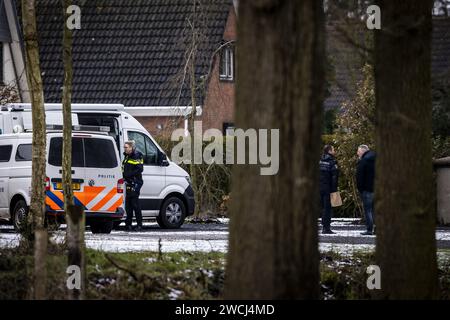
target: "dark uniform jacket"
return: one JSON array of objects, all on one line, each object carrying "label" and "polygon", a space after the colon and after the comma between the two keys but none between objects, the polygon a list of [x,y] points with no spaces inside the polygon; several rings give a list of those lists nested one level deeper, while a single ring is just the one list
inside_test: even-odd
[{"label": "dark uniform jacket", "polygon": [[358,191],[361,193],[365,191],[368,192],[373,192],[374,190],[375,168],[375,164],[376,156],[375,152],[369,150],[365,152],[359,161],[357,167],[356,178]]},{"label": "dark uniform jacket", "polygon": [[143,184],[142,176],[143,168],[143,156],[140,152],[135,150],[132,154],[128,155],[129,154],[124,153],[124,159],[122,165],[123,176],[128,185],[138,184],[141,185]]},{"label": "dark uniform jacket", "polygon": [[320,193],[330,193],[337,192],[338,186],[338,173],[339,173],[336,159],[330,154],[324,154],[321,158],[319,163],[320,169]]}]

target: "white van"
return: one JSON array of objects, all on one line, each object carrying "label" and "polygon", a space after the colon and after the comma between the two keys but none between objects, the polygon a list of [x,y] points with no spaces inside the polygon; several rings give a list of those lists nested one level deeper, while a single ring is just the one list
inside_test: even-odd
[{"label": "white van", "polygon": [[[124,215],[124,182],[122,178],[120,158],[113,138],[107,135],[97,134],[89,132],[74,132],[72,139],[72,183],[75,204],[84,207],[86,219],[86,224],[90,225],[92,233],[110,233],[113,227],[113,222],[121,219]],[[11,221],[17,231],[22,221],[26,216],[30,205],[32,168],[32,133],[19,133],[0,135],[0,218]],[[46,197],[45,201],[47,218],[52,217],[62,222],[64,215],[64,200],[62,188],[62,132],[47,132]]]},{"label": "white van", "polygon": [[[144,156],[144,171],[142,175],[144,183],[141,190],[140,203],[144,220],[155,219],[162,228],[178,228],[183,224],[185,217],[193,214],[195,205],[194,194],[190,181],[189,174],[175,163],[170,161],[162,149],[144,127],[132,116],[124,111],[124,106],[120,104],[72,104],[72,121],[74,125],[106,126],[110,128],[110,134],[115,141],[122,159],[123,143],[128,140],[134,140],[138,149]],[[1,107],[0,116],[0,132],[6,133],[27,131],[31,130],[31,104],[9,104]],[[47,124],[62,125],[62,104],[45,104]]]}]

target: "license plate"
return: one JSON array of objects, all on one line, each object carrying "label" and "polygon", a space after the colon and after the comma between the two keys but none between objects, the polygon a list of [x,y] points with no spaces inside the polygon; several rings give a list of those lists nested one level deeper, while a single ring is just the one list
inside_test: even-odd
[{"label": "license plate", "polygon": [[[62,182],[57,182],[55,185],[55,189],[57,190],[61,190],[63,189],[62,184]],[[80,183],[72,183],[72,189],[75,190],[80,190]]]}]

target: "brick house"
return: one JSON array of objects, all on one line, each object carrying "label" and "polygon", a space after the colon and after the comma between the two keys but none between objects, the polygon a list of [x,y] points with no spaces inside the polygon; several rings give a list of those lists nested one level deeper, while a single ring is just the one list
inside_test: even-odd
[{"label": "brick house", "polygon": [[[328,23],[326,31],[326,41],[328,58],[333,67],[332,81],[329,87],[329,93],[324,102],[324,110],[338,109],[346,101],[352,98],[357,89],[358,81],[362,80],[361,70],[367,60],[365,54],[361,48],[368,46],[367,42],[368,34],[373,32],[366,29],[364,25],[357,35],[354,34],[346,35],[334,25]],[[433,81],[438,81],[443,77],[450,78],[450,17],[446,16],[433,16],[432,44],[431,61],[431,74]],[[352,45],[348,40],[349,36],[357,45]]]},{"label": "brick house", "polygon": [[[185,71],[190,50],[191,24],[197,22],[196,32],[202,35],[196,55],[195,71],[197,118],[203,121],[203,129],[216,128],[225,132],[226,127],[233,126],[234,112],[235,71],[234,50],[236,38],[237,0],[195,0],[198,6],[193,7],[194,0],[74,0],[81,10],[81,30],[74,30],[74,66],[73,103],[123,103],[128,112],[134,116],[154,135],[169,135],[173,129],[186,127],[186,119],[192,109],[192,102],[189,77]],[[39,0],[37,10],[38,28],[45,96],[46,102],[61,102],[63,72],[61,47],[62,31],[61,5],[59,0]],[[4,83],[15,83],[19,90],[22,102],[29,102],[26,76],[23,71],[24,62],[19,17],[20,0],[0,0],[0,62],[0,74]],[[327,53],[333,65],[334,75],[324,105],[325,110],[339,109],[344,101],[351,99],[361,75],[362,60],[357,58],[359,49],[349,44],[332,25],[327,25]],[[450,77],[450,17],[433,17],[432,52],[432,78]]]},{"label": "brick house", "polygon": [[[203,129],[216,128],[221,130],[233,124],[234,88],[234,47],[236,39],[236,9],[232,0],[211,0],[207,1],[177,0],[172,1],[160,0],[81,0],[73,2],[81,9],[81,29],[74,30],[73,57],[74,73],[72,103],[120,103],[125,105],[126,111],[134,116],[154,135],[169,135],[173,129],[187,126],[187,117],[192,110],[191,83],[196,85],[195,96],[197,119],[203,121]],[[60,0],[37,0],[37,16],[41,67],[43,78],[45,103],[61,103],[63,76],[62,53],[62,9]],[[21,94],[21,102],[29,102],[27,83],[23,70],[23,48],[21,44],[20,17],[20,0],[0,0],[0,37],[3,52],[15,51],[16,58],[2,57],[7,62],[2,81],[16,84]],[[195,55],[195,81],[191,80],[189,68],[193,51]],[[196,37],[197,49],[192,50],[194,33]]]}]

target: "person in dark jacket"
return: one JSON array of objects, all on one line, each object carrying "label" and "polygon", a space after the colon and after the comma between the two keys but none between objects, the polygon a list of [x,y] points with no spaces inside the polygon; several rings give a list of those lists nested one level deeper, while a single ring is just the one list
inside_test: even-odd
[{"label": "person in dark jacket", "polygon": [[320,200],[322,212],[322,234],[331,234],[335,233],[331,230],[331,223],[332,209],[331,204],[330,193],[337,192],[338,186],[338,169],[337,162],[335,158],[335,151],[332,145],[326,145],[323,150],[323,154],[321,158],[319,163],[320,169]]},{"label": "person in dark jacket", "polygon": [[123,177],[126,183],[126,192],[125,205],[127,217],[126,218],[126,229],[131,232],[132,228],[133,211],[135,215],[137,223],[136,231],[142,230],[142,215],[139,200],[140,190],[143,184],[142,174],[143,170],[143,155],[138,151],[136,149],[134,141],[127,141],[124,145],[124,158],[122,165]]},{"label": "person in dark jacket", "polygon": [[357,166],[356,177],[357,184],[357,188],[360,194],[362,200],[366,223],[367,231],[362,233],[362,235],[372,235],[374,232],[374,204],[373,206],[374,192],[375,166],[376,155],[375,152],[371,151],[367,145],[360,145],[357,150],[357,154],[359,159]]}]

